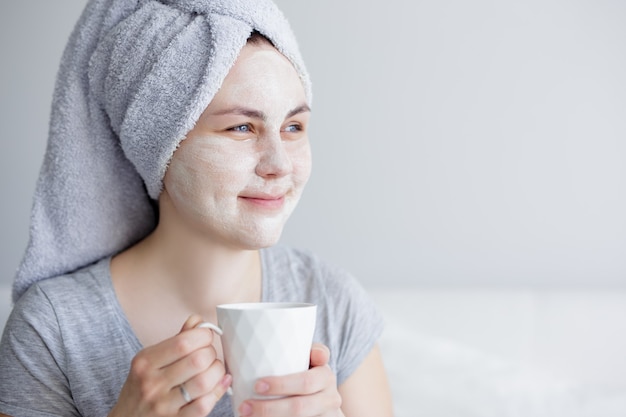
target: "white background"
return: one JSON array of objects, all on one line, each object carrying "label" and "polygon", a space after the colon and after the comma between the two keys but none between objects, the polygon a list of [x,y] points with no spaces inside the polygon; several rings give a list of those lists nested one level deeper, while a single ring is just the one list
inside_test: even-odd
[{"label": "white background", "polygon": [[[353,272],[365,285],[380,285],[626,288],[626,15],[626,2],[605,0],[448,1],[280,0],[279,4],[293,25],[314,82],[314,116],[311,134],[314,154],[314,174],[301,204],[285,232],[284,241],[311,249]],[[26,244],[31,199],[45,146],[50,100],[61,52],[85,1],[71,0],[40,1],[20,0],[0,4],[0,196],[0,282],[9,283]]]}]

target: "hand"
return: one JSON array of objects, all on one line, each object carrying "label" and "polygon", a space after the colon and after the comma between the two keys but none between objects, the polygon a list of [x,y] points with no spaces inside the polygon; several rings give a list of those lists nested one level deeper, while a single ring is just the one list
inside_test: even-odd
[{"label": "hand", "polygon": [[[109,416],[162,416],[203,417],[209,414],[228,388],[232,380],[231,376],[226,374],[222,362],[217,359],[216,351],[213,347],[213,331],[194,328],[203,320],[198,316],[191,316],[185,323],[179,334],[158,344],[142,350],[133,358],[129,374],[120,394],[118,401]],[[181,388],[182,383],[191,400],[187,402]]]},{"label": "hand", "polygon": [[328,365],[330,354],[329,349],[321,344],[314,344],[311,350],[310,361],[310,369],[301,373],[277,377],[266,377],[259,380],[255,386],[255,390],[259,395],[284,396],[278,399],[258,400],[249,399],[243,402],[239,409],[240,415],[244,417],[264,416],[281,417],[343,417],[341,410],[341,397],[337,391],[336,377]]}]

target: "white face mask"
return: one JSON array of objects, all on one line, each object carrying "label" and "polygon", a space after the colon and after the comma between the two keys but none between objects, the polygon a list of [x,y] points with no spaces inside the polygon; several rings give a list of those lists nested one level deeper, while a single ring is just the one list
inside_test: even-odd
[{"label": "white face mask", "polygon": [[307,130],[310,112],[306,103],[305,92],[299,77],[291,63],[269,44],[246,44],[217,94],[172,157],[164,179],[164,191],[171,199],[174,210],[162,212],[160,216],[177,216],[190,228],[221,244],[244,249],[253,249],[269,246],[278,241],[286,221],[298,202],[311,171],[311,156]]}]

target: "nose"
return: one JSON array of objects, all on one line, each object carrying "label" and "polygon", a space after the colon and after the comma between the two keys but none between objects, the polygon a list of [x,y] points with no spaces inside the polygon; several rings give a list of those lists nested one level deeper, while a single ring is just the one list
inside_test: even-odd
[{"label": "nose", "polygon": [[285,148],[285,144],[279,134],[259,138],[258,143],[260,156],[256,168],[256,174],[264,178],[282,177],[290,173],[292,169],[292,162],[290,156]]}]

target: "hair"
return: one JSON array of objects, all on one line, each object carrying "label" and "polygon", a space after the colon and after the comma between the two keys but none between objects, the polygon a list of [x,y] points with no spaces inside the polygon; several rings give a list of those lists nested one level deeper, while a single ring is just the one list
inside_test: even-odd
[{"label": "hair", "polygon": [[248,43],[255,45],[260,45],[264,43],[267,43],[275,47],[275,46],[271,40],[257,30],[254,30],[250,35],[247,40]]}]

